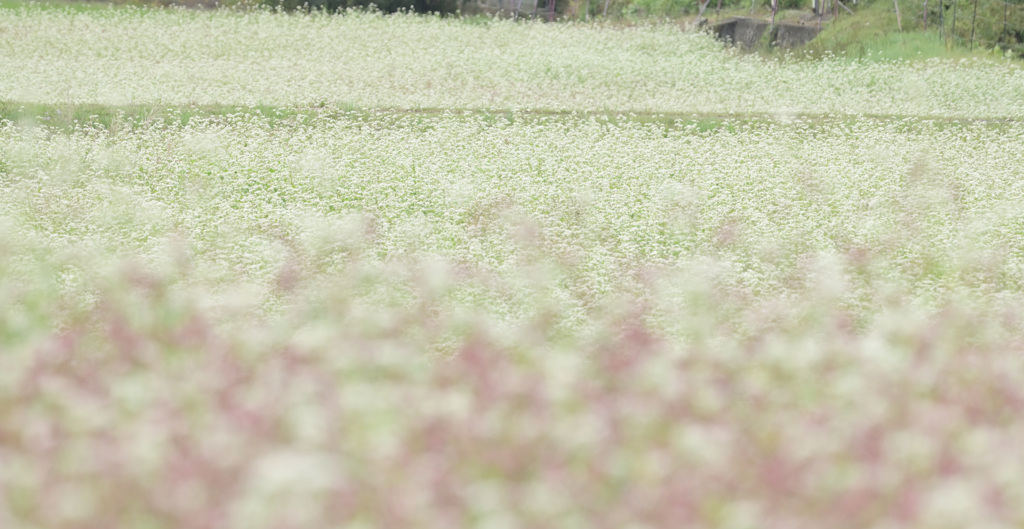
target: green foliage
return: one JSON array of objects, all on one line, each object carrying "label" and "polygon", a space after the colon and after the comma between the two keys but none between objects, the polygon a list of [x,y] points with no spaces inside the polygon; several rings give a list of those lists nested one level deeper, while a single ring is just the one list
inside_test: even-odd
[{"label": "green foliage", "polygon": [[[1024,1],[1018,6],[1005,4],[1000,0],[978,0],[978,14],[975,19],[973,12],[974,2],[966,0],[929,1],[925,12],[923,0],[899,2],[902,18],[902,31],[898,23],[892,0],[863,0],[857,5],[849,5],[856,15],[841,14],[838,19],[824,22],[822,33],[807,48],[816,52],[844,53],[857,58],[887,59],[944,57],[963,58],[982,55],[1000,56],[1004,53],[989,54],[988,50],[997,47],[1007,50],[1019,49],[1024,35],[1017,31],[1016,27],[1024,28]],[[972,19],[974,32],[973,46],[971,41]],[[1003,23],[1004,13],[1006,17],[1005,31]],[[927,12],[927,27],[924,19]]]},{"label": "green foliage", "polygon": [[[700,9],[699,0],[623,0],[618,3],[612,3],[618,12],[628,17],[640,17],[645,16],[668,17],[694,15],[698,13]],[[747,9],[751,6],[750,0],[722,0],[720,4],[717,0],[709,0],[705,13],[705,18],[720,8],[724,10]],[[767,5],[768,0],[755,0],[758,5]],[[785,1],[799,2],[799,0],[787,0]]]},{"label": "green foliage", "polygon": [[286,11],[303,10],[309,11],[318,10],[333,12],[355,8],[374,8],[386,13],[392,13],[400,11],[409,11],[423,13],[454,13],[458,5],[456,0],[259,0],[262,5],[282,9]]},{"label": "green foliage", "polygon": [[697,0],[635,0],[622,7],[624,13],[635,15],[642,14],[657,16],[668,16],[694,12],[697,10]]},{"label": "green foliage", "polygon": [[[945,0],[945,24],[951,40],[955,39],[955,43],[962,46],[972,46],[972,31],[975,46],[991,48],[994,44],[1009,49],[1020,49],[1024,42],[1024,1],[1006,2],[1002,0],[977,0],[977,16],[974,15],[974,3],[969,0]],[[952,14],[955,7],[958,12],[955,28],[952,24]]]}]

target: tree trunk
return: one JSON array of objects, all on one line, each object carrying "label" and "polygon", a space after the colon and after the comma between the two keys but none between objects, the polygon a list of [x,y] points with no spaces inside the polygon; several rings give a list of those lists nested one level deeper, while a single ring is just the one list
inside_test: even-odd
[{"label": "tree trunk", "polygon": [[972,25],[971,38],[970,49],[973,50],[973,46],[975,35],[975,28],[978,2],[979,1],[975,0],[974,11],[972,19]]},{"label": "tree trunk", "polygon": [[710,0],[706,0],[702,3],[698,0],[699,11],[697,20],[699,25],[701,20],[706,9],[710,2]]},{"label": "tree trunk", "polygon": [[1004,40],[1005,36],[1007,32],[1007,22],[1009,2],[1004,1],[1004,19],[1003,30],[1000,35],[999,39],[999,43],[1002,44]]},{"label": "tree trunk", "polygon": [[952,36],[951,40],[953,45],[955,45],[956,31],[957,10],[958,6],[958,0],[954,0],[953,12],[953,16],[951,32]]},{"label": "tree trunk", "polygon": [[900,13],[898,5],[898,0],[894,0],[894,4],[897,19],[898,29],[901,33],[902,31],[901,15]]}]

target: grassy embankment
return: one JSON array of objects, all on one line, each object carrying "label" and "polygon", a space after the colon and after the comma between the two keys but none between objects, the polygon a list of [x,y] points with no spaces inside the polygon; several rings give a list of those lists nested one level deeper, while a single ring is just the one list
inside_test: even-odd
[{"label": "grassy embankment", "polygon": [[[934,58],[955,59],[983,58],[997,60],[1015,56],[999,49],[986,47],[980,38],[972,50],[962,36],[954,42],[950,34],[951,22],[946,19],[944,35],[940,35],[934,19],[926,32],[921,19],[904,15],[903,30],[899,29],[892,3],[877,1],[860,6],[851,4],[852,15],[843,10],[837,19],[829,15],[822,20],[820,35],[803,48],[784,50],[772,48],[767,34],[761,39],[757,52],[765,56],[820,57],[824,55],[841,56],[861,60],[922,60]],[[808,10],[780,11],[776,18],[777,22],[817,26],[817,21]],[[753,15],[748,9],[724,10],[720,15],[710,14],[711,24],[735,16],[770,19],[770,13],[764,8],[758,8]],[[958,25],[963,32],[964,19]]]}]

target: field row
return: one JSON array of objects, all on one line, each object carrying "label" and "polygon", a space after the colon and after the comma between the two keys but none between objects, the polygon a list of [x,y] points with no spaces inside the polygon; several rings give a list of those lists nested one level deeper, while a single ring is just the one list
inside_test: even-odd
[{"label": "field row", "polygon": [[327,105],[374,109],[534,109],[570,111],[722,114],[927,116],[931,117],[1024,118],[1024,70],[1007,62],[961,61],[894,62],[884,61],[764,59],[728,51],[708,36],[667,24],[630,27],[528,23],[494,20],[474,24],[456,19],[350,13],[344,16],[292,15],[252,12],[125,9],[79,13],[26,8],[0,10],[0,101],[55,104],[150,105],[266,105],[279,107]]},{"label": "field row", "polygon": [[252,113],[103,127],[0,122],[0,461],[0,523],[29,527],[275,528],[280,527],[875,527],[1016,526],[1024,519],[1020,421],[1024,324],[1024,181],[1024,126],[859,120],[722,123],[717,129],[584,118],[373,115],[264,117]]},{"label": "field row", "polygon": [[[662,326],[670,329],[681,306],[667,288],[653,288],[643,277],[680,274],[712,267],[718,283],[764,300],[802,292],[814,266],[827,266],[838,283],[837,301],[859,321],[868,321],[881,309],[883,284],[892,286],[932,308],[961,292],[978,300],[1018,297],[1024,278],[1021,203],[1024,193],[1018,170],[1024,163],[1024,128],[1011,124],[995,129],[981,125],[873,122],[735,122],[702,133],[695,125],[613,123],[597,118],[483,118],[479,116],[301,115],[275,120],[247,113],[191,120],[187,125],[157,122],[120,133],[82,126],[65,133],[7,122],[0,129],[0,213],[8,224],[8,243],[36,248],[43,262],[62,263],[61,255],[95,256],[97,262],[130,255],[158,265],[171,238],[186,249],[197,281],[249,286],[267,308],[289,303],[274,284],[283,269],[295,269],[314,287],[299,298],[324,292],[319,284],[356,263],[376,265],[427,258],[493,275],[502,286],[498,296],[475,284],[450,295],[510,324],[532,312],[534,294],[522,280],[548,276],[567,325],[582,325],[594,303],[622,290],[666,306]],[[79,263],[64,269],[66,294],[82,299],[92,269]],[[381,288],[390,296],[408,290]],[[531,267],[549,270],[536,277]]]}]

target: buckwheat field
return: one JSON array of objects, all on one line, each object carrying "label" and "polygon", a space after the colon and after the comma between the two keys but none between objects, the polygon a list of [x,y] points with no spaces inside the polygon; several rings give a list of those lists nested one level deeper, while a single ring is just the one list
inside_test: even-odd
[{"label": "buckwheat field", "polygon": [[556,24],[367,13],[291,15],[261,11],[105,9],[82,12],[33,5],[0,10],[0,527],[221,529],[356,528],[1009,528],[1024,525],[1024,95],[1024,68],[1003,61],[884,61],[744,55],[675,25]]}]

